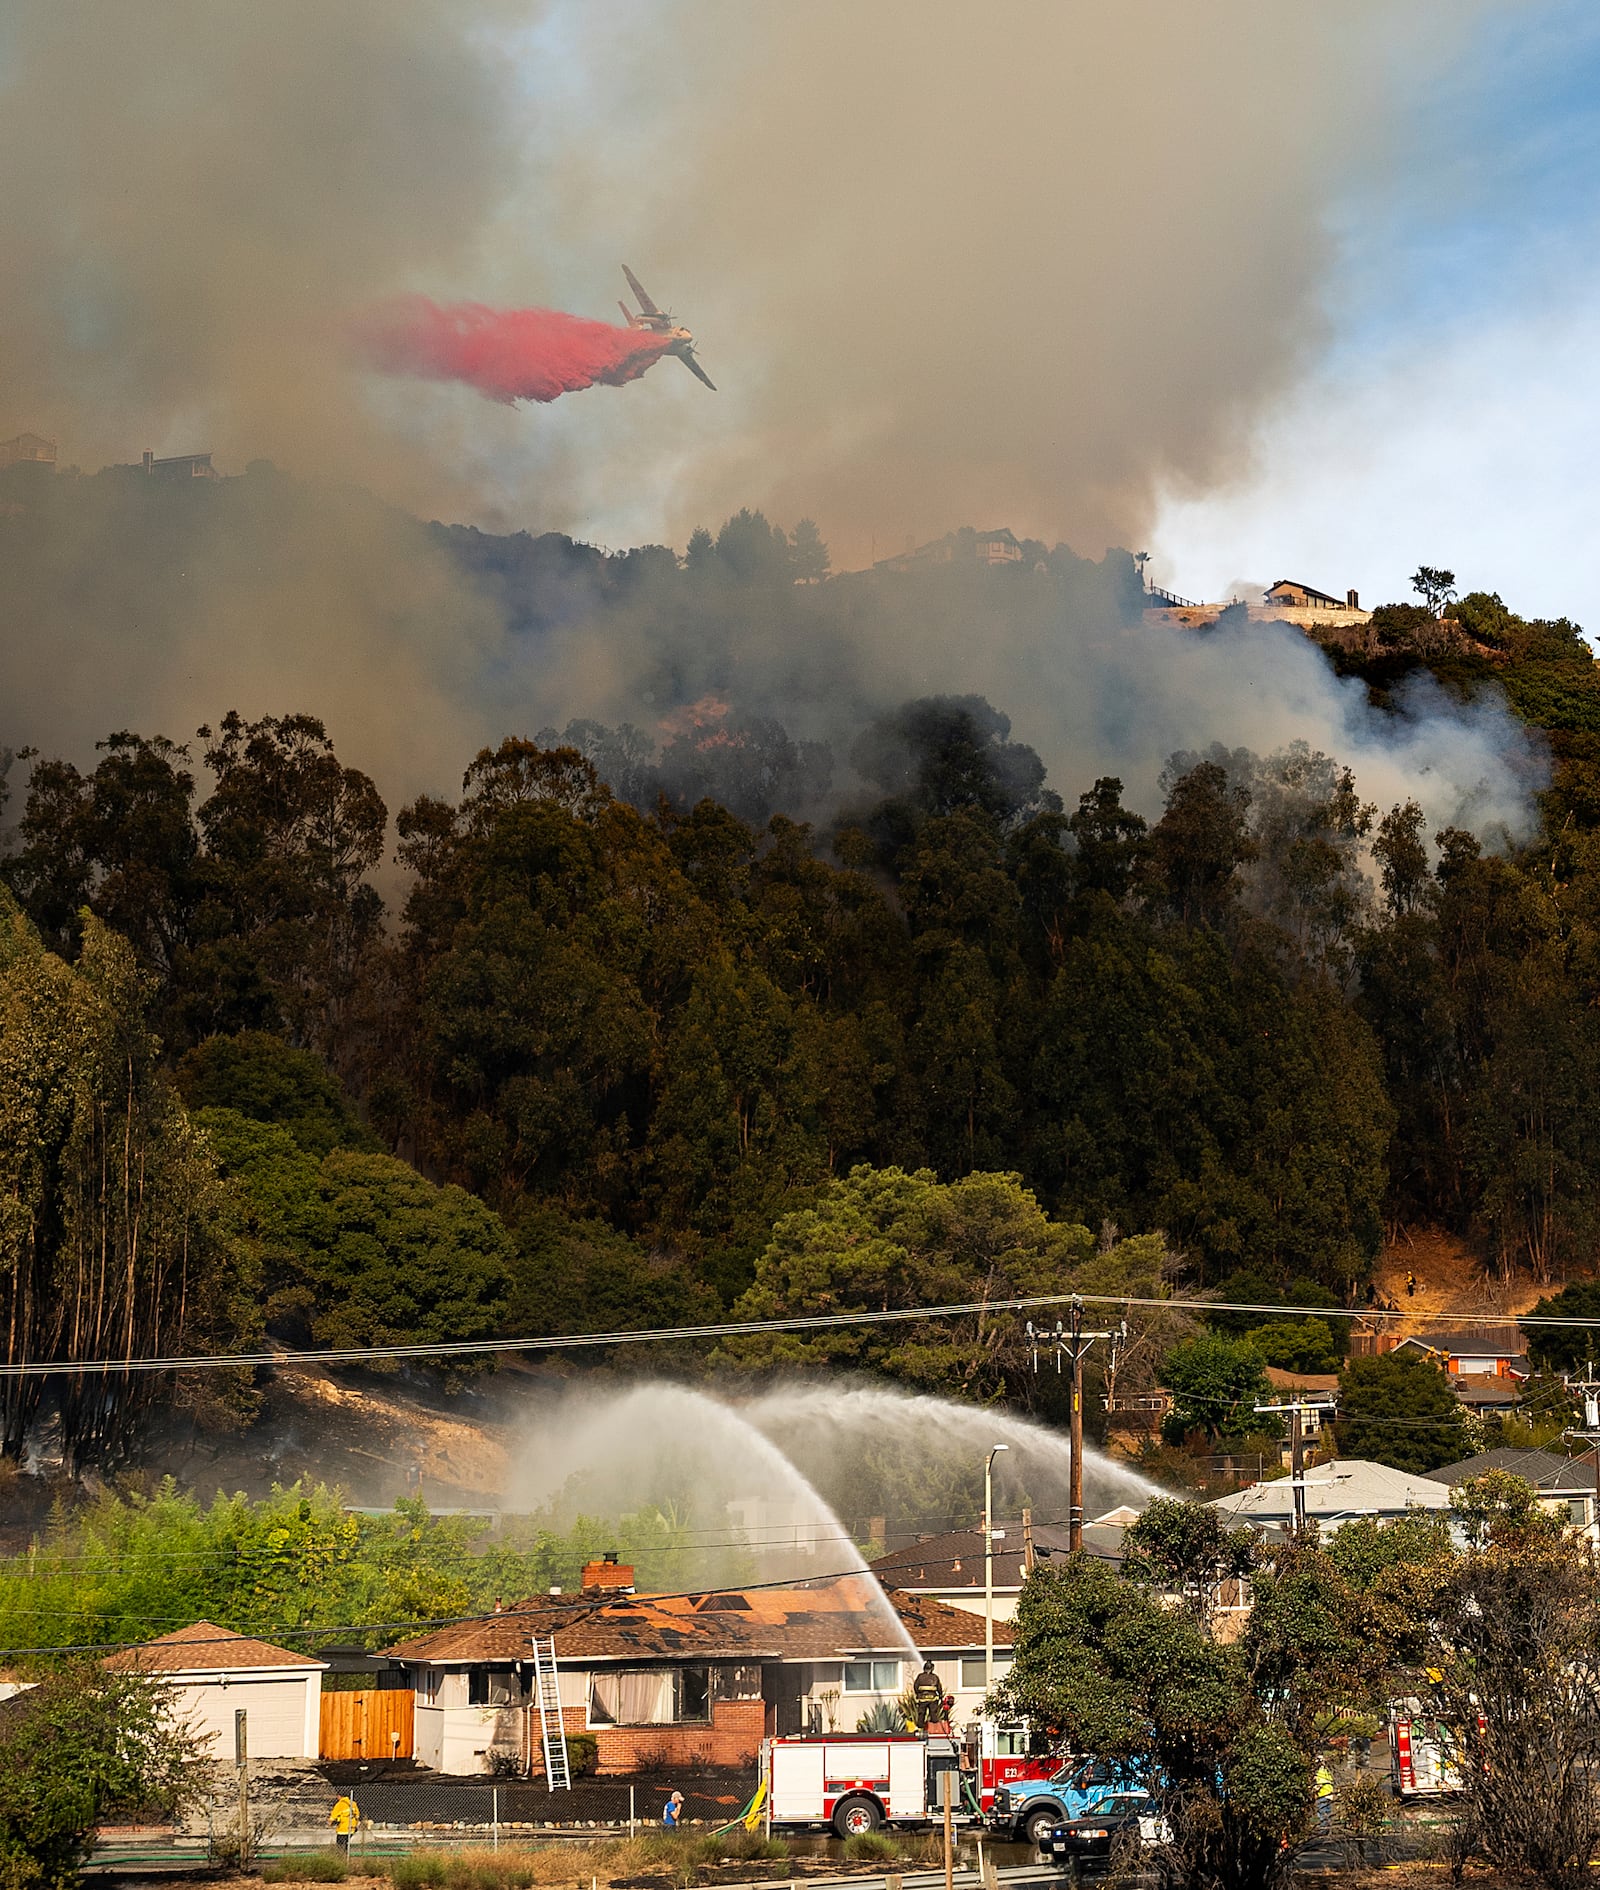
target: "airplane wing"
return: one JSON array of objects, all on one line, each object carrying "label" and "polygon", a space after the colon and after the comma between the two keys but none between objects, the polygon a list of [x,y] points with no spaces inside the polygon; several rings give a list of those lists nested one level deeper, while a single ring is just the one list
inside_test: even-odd
[{"label": "airplane wing", "polygon": [[642,311],[645,315],[659,317],[662,313],[628,266],[623,264],[623,272],[632,291],[639,303]]},{"label": "airplane wing", "polygon": [[713,391],[717,391],[715,384],[698,363],[692,354],[685,354],[678,356],[694,375],[706,386]]}]

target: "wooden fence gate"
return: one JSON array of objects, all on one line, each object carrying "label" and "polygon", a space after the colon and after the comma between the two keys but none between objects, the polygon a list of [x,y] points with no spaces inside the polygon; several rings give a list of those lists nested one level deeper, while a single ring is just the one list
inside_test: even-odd
[{"label": "wooden fence gate", "polygon": [[414,1752],[414,1694],[411,1689],[369,1689],[323,1692],[321,1696],[320,1755],[323,1759],[363,1759],[371,1761],[392,1757],[411,1758]]}]

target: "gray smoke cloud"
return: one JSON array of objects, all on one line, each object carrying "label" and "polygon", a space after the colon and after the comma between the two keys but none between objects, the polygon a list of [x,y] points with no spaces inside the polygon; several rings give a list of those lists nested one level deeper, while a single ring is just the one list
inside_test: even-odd
[{"label": "gray smoke cloud", "polygon": [[[207,446],[230,471],[259,456],[325,482],[326,501],[221,505],[130,600],[125,511],[55,507],[0,608],[0,741],[37,741],[79,754],[115,726],[182,734],[222,711],[313,710],[391,797],[450,786],[476,743],[581,715],[645,721],[710,687],[834,740],[874,708],[914,693],[975,690],[1010,709],[1069,797],[1095,771],[1120,770],[1146,805],[1170,748],[1309,740],[1412,793],[1497,809],[1519,798],[1517,745],[1492,714],[1427,713],[1397,747],[1304,645],[1187,643],[1097,602],[1059,608],[916,589],[913,603],[843,596],[833,622],[797,648],[755,614],[720,644],[649,609],[584,615],[534,644],[508,634],[506,611],[396,509],[334,499],[341,480],[424,515],[682,543],[691,524],[755,503],[786,522],[814,515],[844,563],[974,521],[1093,549],[1143,532],[1157,483],[1202,486],[1233,468],[1241,439],[1318,343],[1338,260],[1329,213],[1398,154],[1395,105],[1422,52],[1446,58],[1483,8],[1462,3],[1286,8],[1271,0],[971,8],[952,0],[752,8],[734,1],[529,7],[506,0],[279,0],[271,9],[183,0],[88,12],[59,0],[16,0],[0,21],[0,150],[7,266],[0,274],[0,435],[36,428],[84,467]],[[508,413],[463,390],[375,382],[348,359],[339,330],[349,310],[402,291],[605,310],[622,255],[693,323],[723,392],[713,397],[668,361],[635,386]]]}]

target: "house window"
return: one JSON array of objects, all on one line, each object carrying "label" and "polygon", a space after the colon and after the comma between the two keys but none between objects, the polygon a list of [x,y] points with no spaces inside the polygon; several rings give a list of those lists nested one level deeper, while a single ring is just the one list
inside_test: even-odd
[{"label": "house window", "polygon": [[475,1706],[500,1706],[520,1703],[522,1690],[514,1669],[508,1666],[494,1667],[478,1665],[468,1669],[468,1704]]},{"label": "house window", "polygon": [[588,1723],[591,1727],[670,1725],[680,1723],[705,1723],[709,1718],[709,1669],[704,1666],[597,1673],[590,1675]]},{"label": "house window", "polygon": [[676,1676],[675,1718],[681,1722],[706,1722],[709,1718],[709,1670],[704,1666],[678,1669]]},{"label": "house window", "polygon": [[437,1669],[427,1669],[419,1675],[415,1691],[421,1704],[434,1705],[438,1703],[442,1676]]},{"label": "house window", "polygon": [[859,1660],[843,1663],[843,1689],[847,1692],[875,1693],[897,1695],[900,1683],[900,1662],[896,1660]]},{"label": "house window", "polygon": [[[961,1685],[963,1689],[982,1689],[986,1684],[984,1656],[963,1656],[961,1662]],[[996,1678],[1002,1677],[1010,1668],[1012,1657],[1010,1653],[1001,1654],[997,1649],[994,1659],[994,1671]]]},{"label": "house window", "polygon": [[712,1670],[713,1696],[719,1700],[758,1700],[762,1698],[761,1669],[758,1664],[722,1666]]}]

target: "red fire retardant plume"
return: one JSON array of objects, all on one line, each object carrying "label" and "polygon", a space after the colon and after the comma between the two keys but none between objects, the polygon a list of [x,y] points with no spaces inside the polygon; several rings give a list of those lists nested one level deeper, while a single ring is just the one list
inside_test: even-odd
[{"label": "red fire retardant plume", "polygon": [[637,379],[664,353],[668,343],[663,336],[540,308],[501,310],[470,302],[441,306],[424,297],[405,297],[371,310],[354,323],[354,341],[366,362],[381,372],[464,383],[507,405],[521,399],[548,403],[563,394],[598,384],[618,385]]}]

